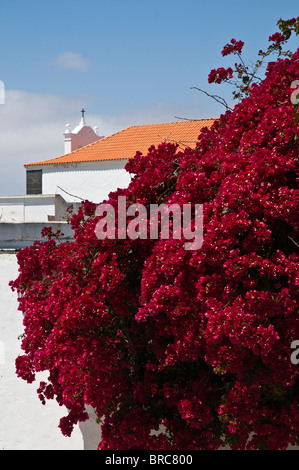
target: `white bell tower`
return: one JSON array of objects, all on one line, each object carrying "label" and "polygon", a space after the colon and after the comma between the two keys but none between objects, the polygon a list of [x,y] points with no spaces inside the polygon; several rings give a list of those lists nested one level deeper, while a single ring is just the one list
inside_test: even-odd
[{"label": "white bell tower", "polygon": [[86,124],[85,117],[85,110],[86,109],[82,108],[81,113],[82,114],[80,123],[71,131],[71,124],[66,124],[66,129],[64,133],[64,154],[70,153],[78,149],[104,138],[104,136],[99,136],[97,130],[99,129],[95,126],[92,130],[92,128]]}]

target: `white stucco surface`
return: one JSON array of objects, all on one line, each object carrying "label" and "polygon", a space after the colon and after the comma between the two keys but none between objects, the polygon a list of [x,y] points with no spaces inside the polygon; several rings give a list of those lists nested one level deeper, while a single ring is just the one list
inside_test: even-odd
[{"label": "white stucco surface", "polygon": [[127,160],[120,160],[114,161],[107,161],[92,163],[78,163],[62,165],[44,165],[41,167],[43,172],[42,179],[42,188],[43,194],[60,194],[67,202],[78,202],[78,198],[83,200],[87,199],[96,203],[100,203],[107,198],[110,192],[122,188],[126,188],[130,182],[131,178],[130,174],[124,170]]},{"label": "white stucco surface", "polygon": [[55,215],[55,196],[44,196],[40,195],[38,196],[16,196],[0,197],[0,222],[26,221],[48,221],[48,215]]},{"label": "white stucco surface", "polygon": [[66,409],[58,405],[56,401],[48,401],[46,405],[42,405],[36,392],[40,381],[29,384],[16,376],[15,371],[15,359],[21,353],[19,335],[23,333],[22,314],[18,309],[17,295],[8,287],[8,282],[16,278],[18,274],[18,267],[15,253],[6,253],[0,252],[0,297],[1,301],[0,312],[1,319],[0,328],[0,450],[95,450],[99,439],[99,426],[92,419],[75,428],[71,437],[69,438],[62,435],[58,426],[60,418],[66,415]]},{"label": "white stucco surface", "polygon": [[66,201],[60,195],[50,194],[45,195],[32,195],[10,196],[0,196],[0,223],[5,222],[48,222],[50,216],[56,220],[65,220],[68,218],[68,214],[66,213],[67,205]]}]

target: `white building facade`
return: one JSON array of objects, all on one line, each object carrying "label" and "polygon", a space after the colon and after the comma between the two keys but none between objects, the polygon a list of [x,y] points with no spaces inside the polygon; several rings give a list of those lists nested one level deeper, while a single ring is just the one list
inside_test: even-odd
[{"label": "white building facade", "polygon": [[181,148],[196,146],[198,136],[202,128],[213,125],[214,119],[188,121],[132,126],[107,137],[99,136],[97,130],[88,126],[83,117],[80,123],[72,132],[69,124],[64,135],[64,154],[58,157],[38,162],[25,163],[27,182],[27,195],[38,195],[59,194],[68,202],[74,202],[87,199],[96,203],[100,203],[107,199],[111,191],[127,187],[131,180],[131,176],[125,169],[128,160],[134,157],[137,151],[144,155],[148,154],[148,149],[153,145],[157,146],[163,142],[177,142]]},{"label": "white building facade", "polygon": [[108,160],[110,161],[88,162],[82,162],[66,163],[58,167],[54,164],[41,167],[37,165],[36,169],[42,169],[42,188],[43,194],[59,194],[66,200],[72,203],[81,200],[88,200],[97,203],[101,202],[108,198],[109,193],[118,189],[127,187],[131,179],[129,174],[124,168],[128,160]]}]

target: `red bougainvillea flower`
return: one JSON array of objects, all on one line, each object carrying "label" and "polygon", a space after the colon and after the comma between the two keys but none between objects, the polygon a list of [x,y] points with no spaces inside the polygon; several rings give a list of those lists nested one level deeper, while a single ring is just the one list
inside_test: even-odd
[{"label": "red bougainvillea flower", "polygon": [[236,41],[236,39],[231,39],[231,43],[226,44],[223,49],[221,53],[224,56],[228,55],[232,53],[236,53],[240,54],[242,51],[244,44],[244,42],[242,41]]},{"label": "red bougainvillea flower", "polygon": [[[211,128],[201,131],[196,149],[180,149],[178,145],[166,143],[150,148],[147,155],[137,154],[125,167],[133,177],[128,188],[110,194],[108,202],[117,210],[117,196],[125,195],[129,204],[192,203],[202,204],[204,212],[204,232],[202,248],[193,251],[184,249],[184,240],[172,239],[96,239],[95,228],[99,217],[95,216],[95,205],[85,201],[71,222],[75,236],[74,242],[59,242],[48,232],[45,242],[38,242],[18,253],[19,277],[10,285],[19,292],[20,309],[24,314],[23,355],[16,360],[17,375],[31,383],[39,371],[49,371],[48,381],[40,384],[38,394],[42,402],[54,398],[69,411],[59,424],[64,435],[69,435],[77,422],[87,419],[86,405],[92,406],[103,422],[100,449],[217,449],[224,443],[235,449],[284,449],[297,442],[299,434],[299,366],[292,363],[290,345],[299,338],[298,306],[299,302],[299,217],[299,130],[294,118],[291,83],[299,77],[299,49],[289,58],[270,63],[264,81],[251,87],[250,95],[220,117]],[[209,81],[216,81],[220,70],[212,72]],[[230,76],[231,71],[223,69],[221,75]]]},{"label": "red bougainvillea flower", "polygon": [[212,69],[208,77],[208,81],[209,83],[213,83],[214,82],[219,84],[224,80],[225,80],[229,79],[233,77],[233,71],[231,67],[230,67],[226,69],[222,67],[217,68],[219,69]]},{"label": "red bougainvillea flower", "polygon": [[273,42],[277,44],[279,44],[283,43],[286,39],[286,37],[282,34],[278,32],[275,33],[269,37],[269,41]]}]

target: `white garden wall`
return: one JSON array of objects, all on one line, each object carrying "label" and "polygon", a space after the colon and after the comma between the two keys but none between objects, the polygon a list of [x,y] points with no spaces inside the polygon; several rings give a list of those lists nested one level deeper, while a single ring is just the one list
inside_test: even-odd
[{"label": "white garden wall", "polygon": [[45,195],[33,195],[11,196],[0,196],[0,223],[23,222],[47,222],[50,220],[65,220],[70,216],[67,212],[68,205],[62,196],[53,194],[49,194]]},{"label": "white garden wall", "polygon": [[[100,439],[99,428],[94,417],[73,430],[73,435],[69,438],[62,435],[58,426],[60,418],[66,415],[67,411],[51,399],[44,407],[39,400],[36,392],[39,382],[28,384],[15,375],[15,359],[21,353],[19,335],[23,333],[22,314],[18,309],[17,295],[13,293],[8,285],[9,281],[15,279],[18,274],[18,266],[15,252],[0,252],[0,297],[1,301],[0,310],[1,319],[0,324],[0,450],[95,450]],[[43,376],[39,375],[41,380]]]}]

